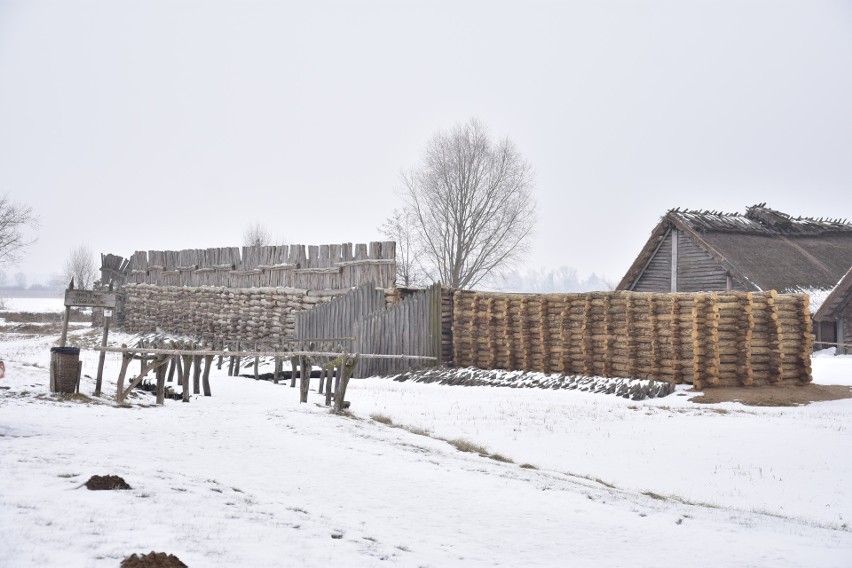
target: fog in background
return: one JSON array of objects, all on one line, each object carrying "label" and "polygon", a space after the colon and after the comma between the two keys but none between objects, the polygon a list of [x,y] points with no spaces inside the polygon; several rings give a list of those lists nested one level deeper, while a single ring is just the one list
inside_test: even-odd
[{"label": "fog in background", "polygon": [[516,267],[517,274],[539,274],[574,267],[579,282],[591,276],[618,283],[664,211],[675,206],[740,211],[759,201],[794,215],[852,217],[852,3],[815,1],[409,2],[37,1],[0,1],[0,192],[31,205],[42,218],[37,240],[19,265],[2,267],[11,282],[19,271],[31,282],[47,282],[77,245],[126,256],[137,250],[241,246],[246,225],[260,223],[289,242],[311,244],[382,240],[378,227],[399,203],[400,171],[416,164],[431,134],[476,116],[498,137],[509,136],[537,171],[538,223],[527,264]]}]

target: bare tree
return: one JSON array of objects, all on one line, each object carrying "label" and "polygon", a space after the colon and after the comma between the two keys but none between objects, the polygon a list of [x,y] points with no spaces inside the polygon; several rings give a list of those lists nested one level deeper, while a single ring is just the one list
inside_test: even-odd
[{"label": "bare tree", "polygon": [[267,228],[258,222],[257,222],[247,227],[244,233],[244,246],[251,247],[267,246],[271,245],[273,240]]},{"label": "bare tree", "polygon": [[534,178],[531,167],[523,158],[509,139],[492,141],[484,125],[474,118],[464,124],[458,124],[448,133],[438,132],[428,144],[421,165],[402,175],[407,203],[406,210],[414,220],[414,229],[433,278],[453,288],[471,288],[488,274],[513,265],[527,249],[527,242],[535,223],[535,202],[531,193],[534,186]]},{"label": "bare tree", "polygon": [[425,276],[419,259],[416,236],[414,233],[416,220],[409,209],[395,209],[392,214],[379,229],[389,239],[396,242],[397,284],[406,287],[418,286],[425,283]]},{"label": "bare tree", "polygon": [[18,261],[22,252],[33,241],[27,240],[23,232],[23,227],[38,228],[38,218],[34,215],[30,206],[11,201],[6,194],[0,197],[0,264],[13,263]]},{"label": "bare tree", "polygon": [[73,277],[75,289],[92,289],[97,278],[98,269],[91,249],[86,245],[81,245],[73,249],[66,261],[64,267],[63,274],[66,286]]}]

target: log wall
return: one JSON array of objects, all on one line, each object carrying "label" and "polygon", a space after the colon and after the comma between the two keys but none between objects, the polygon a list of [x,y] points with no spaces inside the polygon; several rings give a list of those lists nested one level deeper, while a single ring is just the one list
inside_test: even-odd
[{"label": "log wall", "polygon": [[[330,301],[337,296],[346,294],[349,290],[311,290],[292,288],[247,288],[164,286],[144,284],[126,284],[124,288],[126,303],[123,326],[126,331],[140,333],[162,332],[190,336],[207,343],[259,342],[274,344],[279,340],[294,339],[296,313]],[[393,301],[395,297],[393,290],[379,291],[388,301]]]},{"label": "log wall", "polygon": [[506,294],[456,290],[453,296],[452,337],[454,365],[556,373],[667,380],[692,383],[697,387],[811,382],[812,324],[806,294],[778,295],[775,291],[754,293],[738,292],[664,294],[635,292],[610,292],[571,294]]}]

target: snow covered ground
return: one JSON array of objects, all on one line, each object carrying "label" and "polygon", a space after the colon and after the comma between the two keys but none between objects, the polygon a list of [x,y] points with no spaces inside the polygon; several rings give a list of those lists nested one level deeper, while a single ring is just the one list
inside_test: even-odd
[{"label": "snow covered ground", "polygon": [[50,298],[22,297],[18,298],[3,298],[3,303],[4,307],[0,310],[0,316],[4,312],[29,312],[38,313],[55,312],[60,313],[64,311],[64,302],[63,298],[50,297]]},{"label": "snow covered ground", "polygon": [[[852,399],[791,408],[746,407],[736,403],[696,405],[683,388],[663,399],[637,402],[573,391],[447,386],[375,379],[353,381],[348,394],[354,417],[331,416],[316,393],[302,406],[290,385],[227,377],[224,369],[211,375],[213,397],[194,396],[189,404],[173,401],[156,408],[151,395],[139,392],[128,407],[117,407],[109,400],[62,400],[48,393],[47,363],[54,337],[22,337],[0,334],[0,354],[7,368],[0,392],[0,566],[116,567],[129,554],[154,550],[174,554],[191,567],[248,566],[656,566],[852,566],[852,491]],[[852,384],[852,357],[815,357],[815,380],[830,384]],[[95,475],[120,474],[133,488],[128,491],[89,491],[79,486]],[[461,451],[439,438],[468,440],[514,461],[510,464]],[[107,357],[105,394],[114,394],[120,358]],[[83,350],[84,374],[94,376],[98,353]],[[424,436],[373,421],[370,415],[434,435]],[[74,341],[97,341],[98,330],[72,332]],[[86,377],[80,392],[92,394],[94,379]],[[128,340],[114,335],[111,344]]]}]

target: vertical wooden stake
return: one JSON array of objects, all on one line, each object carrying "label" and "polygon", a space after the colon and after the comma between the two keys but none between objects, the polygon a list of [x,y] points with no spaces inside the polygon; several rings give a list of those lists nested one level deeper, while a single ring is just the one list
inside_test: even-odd
[{"label": "vertical wooden stake", "polygon": [[200,392],[201,366],[202,356],[195,356],[192,358],[193,364],[193,394],[199,394]]},{"label": "vertical wooden stake", "polygon": [[165,363],[156,369],[156,405],[163,405],[164,403],[165,380],[167,371]]},{"label": "vertical wooden stake", "polygon": [[[96,380],[96,386],[94,394],[96,397],[101,395],[103,371],[105,360],[105,351],[100,351]],[[104,316],[104,328],[101,345],[102,347],[106,347],[107,343],[111,316]]]},{"label": "vertical wooden stake", "polygon": [[295,389],[296,383],[296,377],[298,362],[298,357],[290,357],[291,369],[291,378],[290,387]]},{"label": "vertical wooden stake", "polygon": [[335,393],[335,399],[334,412],[339,413],[343,411],[346,389],[351,376],[357,361],[357,356],[351,357],[345,355],[342,359],[341,370],[341,376],[339,385]]},{"label": "vertical wooden stake", "polygon": [[182,398],[183,402],[190,402],[189,382],[189,378],[191,365],[193,356],[189,355],[182,356],[183,362],[183,371],[181,377],[181,383],[183,390],[183,394]]},{"label": "vertical wooden stake", "polygon": [[[133,358],[132,353],[122,353],[122,364],[117,383],[117,388],[116,401],[122,403],[125,395],[124,390],[124,382],[127,369]],[[121,348],[126,348],[126,344],[122,344]]]},{"label": "vertical wooden stake", "polygon": [[330,407],[333,393],[332,390],[332,382],[334,378],[335,372],[335,368],[333,364],[328,370],[326,380],[325,405]]},{"label": "vertical wooden stake", "polygon": [[275,360],[273,376],[274,384],[279,384],[279,377],[281,373],[282,369],[282,357],[275,357]]},{"label": "vertical wooden stake", "polygon": [[311,361],[306,357],[300,357],[300,403],[306,403],[308,398],[309,389],[311,372]]},{"label": "vertical wooden stake", "polygon": [[210,355],[205,357],[205,362],[204,371],[202,379],[202,383],[203,391],[204,396],[211,396],[211,390],[210,385],[209,378],[211,367],[213,363],[214,356]]}]

